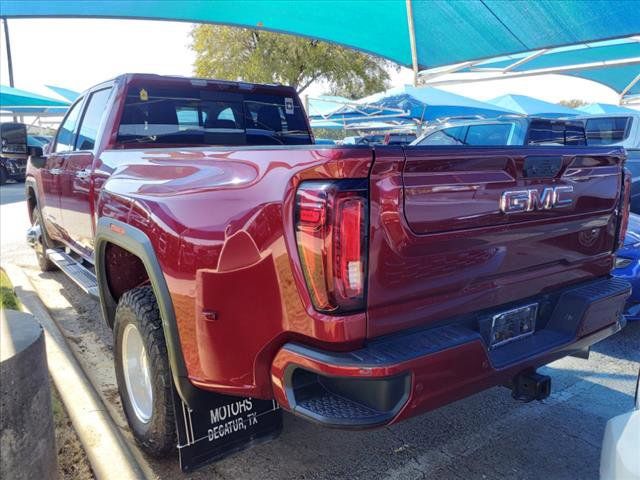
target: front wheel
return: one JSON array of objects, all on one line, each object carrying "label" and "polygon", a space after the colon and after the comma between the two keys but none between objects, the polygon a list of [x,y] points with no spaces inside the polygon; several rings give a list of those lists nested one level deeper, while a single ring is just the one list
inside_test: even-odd
[{"label": "front wheel", "polygon": [[5,168],[4,167],[0,167],[0,185],[5,185],[9,177],[7,172]]},{"label": "front wheel", "polygon": [[135,439],[146,452],[154,456],[161,456],[176,447],[176,436],[172,390],[173,386],[161,320],[155,296],[150,286],[145,286],[132,289],[123,294],[118,303],[115,316],[114,332],[116,377],[124,411]]}]

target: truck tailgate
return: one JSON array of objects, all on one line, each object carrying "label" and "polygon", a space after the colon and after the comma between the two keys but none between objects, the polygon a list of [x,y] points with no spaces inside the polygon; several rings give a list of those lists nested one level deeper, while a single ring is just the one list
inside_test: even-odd
[{"label": "truck tailgate", "polygon": [[565,286],[608,274],[612,265],[618,217],[617,211],[624,154],[621,149],[599,149],[583,147],[500,147],[496,148],[408,147],[404,151],[398,148],[377,148],[371,176],[370,243],[367,336],[374,337],[408,328],[427,325],[527,298]]}]

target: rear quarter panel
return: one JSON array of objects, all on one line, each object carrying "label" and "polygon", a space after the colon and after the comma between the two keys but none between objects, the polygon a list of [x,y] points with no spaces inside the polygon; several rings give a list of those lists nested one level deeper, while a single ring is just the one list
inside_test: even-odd
[{"label": "rear quarter panel", "polygon": [[269,368],[274,354],[284,342],[298,338],[330,348],[347,348],[359,344],[365,337],[365,313],[334,317],[319,314],[313,310],[297,259],[292,220],[294,194],[298,183],[306,179],[337,178],[366,178],[372,163],[371,148],[290,147],[182,149],[114,150],[102,152],[96,170],[96,181],[101,182],[98,216],[116,218],[144,231],[150,238],[167,282],[176,314],[181,345],[190,378],[194,384],[222,392],[267,397],[271,395]]}]

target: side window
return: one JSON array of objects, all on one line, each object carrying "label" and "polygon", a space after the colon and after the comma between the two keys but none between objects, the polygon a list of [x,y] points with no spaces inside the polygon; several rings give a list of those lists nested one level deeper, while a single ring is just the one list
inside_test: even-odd
[{"label": "side window", "polygon": [[629,121],[629,117],[611,117],[607,118],[596,118],[587,120],[586,125],[587,145],[607,145],[625,140],[627,138],[629,131],[628,125]]},{"label": "side window", "polygon": [[464,136],[467,127],[463,126],[459,126],[455,127],[452,127],[437,131],[428,136],[421,141],[418,145],[464,145]]},{"label": "side window", "polygon": [[54,152],[58,153],[61,152],[65,152],[73,150],[73,146],[76,128],[77,126],[80,112],[80,108],[82,104],[82,99],[79,99],[72,107],[60,128],[57,135]]},{"label": "side window", "polygon": [[467,145],[474,146],[493,146],[508,145],[509,136],[511,132],[512,124],[508,123],[504,124],[470,125],[465,140]]},{"label": "side window", "polygon": [[111,89],[107,88],[102,90],[97,91],[91,94],[88,105],[82,119],[76,143],[76,150],[92,150],[94,147],[101,121],[105,112]]}]

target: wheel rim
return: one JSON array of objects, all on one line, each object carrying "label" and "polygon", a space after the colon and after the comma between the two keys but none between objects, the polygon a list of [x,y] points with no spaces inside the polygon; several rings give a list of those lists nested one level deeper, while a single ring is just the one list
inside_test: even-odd
[{"label": "wheel rim", "polygon": [[132,324],[127,324],[123,332],[122,349],[122,362],[128,398],[136,416],[141,423],[148,423],[152,415],[153,394],[147,354],[141,336],[137,327]]},{"label": "wheel rim", "polygon": [[44,256],[45,252],[43,241],[42,227],[40,224],[40,219],[37,213],[33,218],[32,227],[36,228],[40,228],[40,233],[34,247],[36,254],[40,256]]}]

